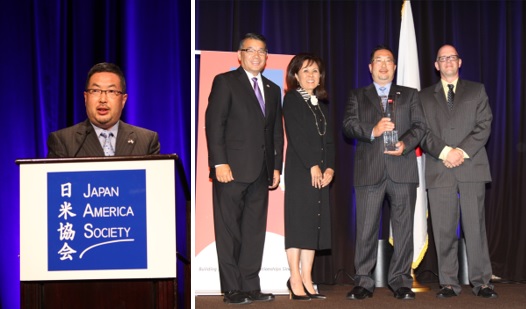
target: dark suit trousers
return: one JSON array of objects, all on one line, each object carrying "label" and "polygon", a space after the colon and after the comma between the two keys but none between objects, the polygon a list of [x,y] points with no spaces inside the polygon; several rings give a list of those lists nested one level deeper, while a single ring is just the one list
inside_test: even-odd
[{"label": "dark suit trousers", "polygon": [[390,263],[388,274],[388,284],[395,291],[401,287],[412,287],[411,267],[413,254],[413,223],[417,184],[405,184],[395,183],[387,178],[378,185],[355,187],[356,197],[356,217],[357,223],[355,265],[356,271],[355,286],[361,286],[372,292],[376,286],[372,275],[372,271],[376,264],[377,259],[378,239],[380,220],[384,198],[387,196],[390,206],[390,214],[393,232],[394,250]]},{"label": "dark suit trousers", "polygon": [[261,267],[266,230],[268,203],[268,182],[266,169],[262,168],[260,176],[252,183],[242,183],[234,181],[227,183],[221,183],[214,179],[213,184],[213,194],[214,226],[219,268],[221,288],[223,292],[234,290],[248,291],[260,290],[259,272]]},{"label": "dark suit trousers", "polygon": [[485,210],[484,206],[485,190],[485,183],[458,183],[451,187],[433,188],[428,190],[434,237],[437,252],[439,271],[439,281],[441,285],[451,285],[458,295],[461,290],[458,278],[458,242],[457,229],[460,217],[465,238],[468,264],[468,273],[470,281],[473,286],[473,291],[476,295],[480,289],[481,285],[489,284],[492,272],[488,248],[485,223]]}]

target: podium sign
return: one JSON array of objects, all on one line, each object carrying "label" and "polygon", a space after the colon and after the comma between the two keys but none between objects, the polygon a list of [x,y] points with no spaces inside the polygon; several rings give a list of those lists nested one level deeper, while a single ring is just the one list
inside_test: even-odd
[{"label": "podium sign", "polygon": [[176,278],[175,182],[175,160],[141,158],[134,160],[124,156],[111,158],[34,160],[20,166],[20,261],[21,281],[142,278]]}]

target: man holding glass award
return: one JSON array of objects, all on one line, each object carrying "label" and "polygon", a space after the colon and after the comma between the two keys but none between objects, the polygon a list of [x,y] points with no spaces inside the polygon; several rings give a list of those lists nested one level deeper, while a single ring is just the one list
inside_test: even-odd
[{"label": "man holding glass award", "polygon": [[413,221],[416,198],[416,190],[419,184],[418,170],[415,150],[426,131],[425,119],[418,93],[416,89],[396,85],[392,83],[396,67],[394,54],[387,46],[378,46],[372,51],[369,66],[373,81],[371,85],[351,91],[344,113],[343,128],[345,136],[357,140],[354,170],[354,186],[356,197],[356,217],[357,223],[355,261],[355,287],[347,294],[347,298],[353,300],[371,297],[375,287],[375,281],[371,273],[376,264],[378,245],[378,235],[383,203],[385,198],[389,200],[394,243],[394,250],[388,273],[388,284],[397,299],[414,299],[415,295],[411,290],[412,285],[411,266],[413,255]]}]

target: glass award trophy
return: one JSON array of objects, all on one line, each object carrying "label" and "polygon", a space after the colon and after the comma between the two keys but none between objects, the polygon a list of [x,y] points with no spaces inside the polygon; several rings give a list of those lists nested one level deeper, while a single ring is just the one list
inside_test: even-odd
[{"label": "glass award trophy", "polygon": [[398,141],[398,133],[396,129],[395,115],[396,109],[396,101],[397,95],[390,95],[386,96],[381,96],[382,102],[383,107],[384,105],[384,117],[389,117],[394,124],[395,122],[395,130],[391,131],[387,131],[383,133],[385,150],[388,151],[395,151],[399,149],[395,146]]}]

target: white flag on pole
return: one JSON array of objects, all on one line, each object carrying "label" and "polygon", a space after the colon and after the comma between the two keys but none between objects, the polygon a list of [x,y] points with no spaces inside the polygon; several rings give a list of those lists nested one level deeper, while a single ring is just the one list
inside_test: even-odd
[{"label": "white flag on pole", "polygon": [[[400,85],[415,88],[420,91],[420,82],[418,56],[414,24],[410,1],[404,1],[402,8],[402,15],[399,44],[397,72],[397,84]],[[424,174],[425,162],[425,157],[419,147],[416,150],[420,184],[417,190],[417,195],[414,218],[413,240],[414,244],[414,251],[412,268],[416,269],[426,253],[428,246],[427,221],[427,197]]]}]

